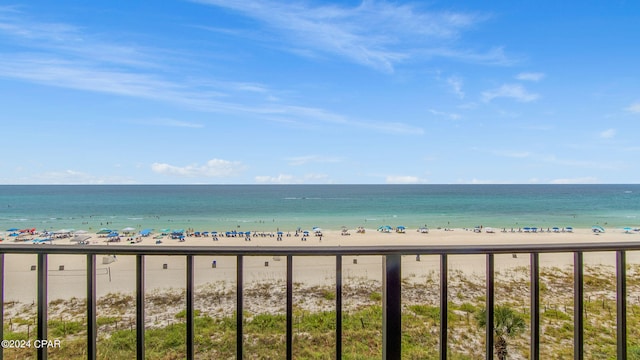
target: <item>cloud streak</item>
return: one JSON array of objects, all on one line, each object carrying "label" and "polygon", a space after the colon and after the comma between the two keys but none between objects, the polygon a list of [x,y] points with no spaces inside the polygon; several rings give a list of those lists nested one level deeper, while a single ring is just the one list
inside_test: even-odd
[{"label": "cloud streak", "polygon": [[633,113],[640,114],[640,102],[637,102],[632,104],[624,110]]},{"label": "cloud streak", "polygon": [[[75,26],[59,23],[40,23],[24,19],[19,12],[0,8],[0,44],[19,45],[20,52],[0,51],[0,77],[16,79],[49,86],[144,99],[177,105],[187,109],[199,111],[256,116],[268,120],[273,118],[338,124],[382,132],[408,133],[421,134],[423,130],[409,125],[351,119],[321,108],[291,104],[281,100],[268,85],[254,82],[221,80],[200,74],[183,74],[184,67],[158,55],[170,52],[165,49],[154,49],[120,45],[100,40]],[[182,126],[199,127],[184,122]]]},{"label": "cloud streak", "polygon": [[526,73],[521,73],[516,76],[517,81],[518,80],[525,81],[537,82],[541,80],[545,77],[545,73],[535,72],[536,73],[530,72],[524,72]]},{"label": "cloud streak", "polygon": [[192,178],[196,177],[215,178],[235,176],[244,171],[245,166],[239,162],[237,162],[214,158],[202,165],[196,164],[192,164],[184,166],[178,166],[165,163],[153,163],[151,166],[151,170],[156,173],[169,176]]},{"label": "cloud streak", "polygon": [[417,6],[399,4],[382,1],[364,1],[353,7],[330,5],[315,5],[304,2],[250,1],[192,0],[199,3],[216,6],[233,10],[247,17],[260,21],[277,40],[286,39],[295,48],[291,51],[301,54],[309,54],[337,56],[351,62],[385,72],[392,72],[396,64],[411,60],[418,56],[432,55],[450,57],[459,57],[470,60],[489,57],[493,61],[501,63],[503,54],[490,52],[483,54],[455,49],[454,44],[464,31],[485,20],[487,16],[479,14],[447,11],[426,11]]},{"label": "cloud streak", "polygon": [[482,93],[482,100],[485,102],[490,102],[497,98],[508,98],[513,99],[519,102],[531,102],[537,100],[540,96],[537,94],[528,92],[523,86],[516,84],[506,84],[496,89],[488,90]]}]

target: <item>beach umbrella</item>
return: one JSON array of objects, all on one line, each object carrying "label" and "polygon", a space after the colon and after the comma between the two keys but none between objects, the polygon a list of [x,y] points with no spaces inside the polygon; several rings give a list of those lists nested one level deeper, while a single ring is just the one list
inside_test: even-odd
[{"label": "beach umbrella", "polygon": [[101,235],[106,234],[108,234],[112,232],[112,230],[105,228],[100,229],[97,233],[97,234]]},{"label": "beach umbrella", "polygon": [[116,237],[120,235],[116,232],[111,232],[106,236],[109,237]]},{"label": "beach umbrella", "polygon": [[17,231],[20,229],[16,228],[9,228],[11,229],[7,229],[6,231],[13,232],[13,231]]},{"label": "beach umbrella", "polygon": [[592,231],[596,233],[604,233],[605,231],[605,229],[601,226],[597,225],[593,225],[595,226],[592,226]]},{"label": "beach umbrella", "polygon": [[631,227],[626,227],[623,229],[625,232],[625,233],[629,233],[633,230],[632,229]]}]

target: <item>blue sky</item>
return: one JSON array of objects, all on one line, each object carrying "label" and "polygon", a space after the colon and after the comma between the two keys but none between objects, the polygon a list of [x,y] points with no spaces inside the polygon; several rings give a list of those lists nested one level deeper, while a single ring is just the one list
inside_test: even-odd
[{"label": "blue sky", "polygon": [[640,5],[630,1],[493,1],[489,2],[319,1],[231,1],[211,0],[146,2],[61,0],[17,2],[0,4],[0,129],[2,149],[0,184],[190,184],[357,183],[367,184],[404,183],[449,184],[490,183],[639,183],[640,175]]}]

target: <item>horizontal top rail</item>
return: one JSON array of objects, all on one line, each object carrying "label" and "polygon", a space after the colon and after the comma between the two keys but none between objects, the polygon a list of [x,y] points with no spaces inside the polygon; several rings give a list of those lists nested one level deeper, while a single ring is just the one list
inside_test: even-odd
[{"label": "horizontal top rail", "polygon": [[0,253],[45,254],[110,254],[135,255],[139,254],[152,255],[215,255],[276,256],[280,255],[313,256],[354,255],[413,255],[417,254],[428,255],[437,255],[446,254],[450,255],[536,253],[621,251],[629,251],[640,250],[640,242],[636,241],[623,242],[539,243],[456,245],[399,245],[345,246],[178,246],[102,245],[77,246],[71,245],[0,244]]}]

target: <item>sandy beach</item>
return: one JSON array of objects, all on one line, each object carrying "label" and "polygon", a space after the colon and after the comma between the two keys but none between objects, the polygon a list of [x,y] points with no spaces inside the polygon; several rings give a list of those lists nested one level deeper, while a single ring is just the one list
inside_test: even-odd
[{"label": "sandy beach", "polygon": [[[339,231],[323,231],[321,236],[311,235],[304,237],[285,232],[279,241],[276,232],[250,236],[250,242],[244,237],[217,236],[217,241],[210,235],[206,237],[186,236],[184,241],[172,239],[167,235],[160,239],[153,234],[147,237],[122,238],[119,244],[162,246],[205,246],[214,248],[224,246],[292,246],[311,247],[334,246],[417,245],[471,245],[486,244],[600,242],[639,241],[640,235],[637,231],[626,232],[621,229],[609,229],[604,233],[594,234],[591,229],[575,229],[571,232],[514,232],[497,229],[493,232],[475,232],[471,229],[430,229],[428,233],[422,233],[415,229],[407,229],[405,233],[385,233],[370,229],[358,234],[355,229],[349,231],[350,235],[344,235]],[[49,299],[85,298],[85,256],[51,255],[49,259]],[[36,263],[36,255],[6,255],[5,266],[5,301],[34,302],[36,298],[36,272],[32,270]],[[98,258],[98,297],[111,293],[133,293],[135,288],[135,260],[133,256],[117,256]],[[156,291],[162,289],[184,289],[186,261],[183,256],[148,256],[146,262],[146,291]],[[196,260],[196,286],[214,283],[223,284],[233,287],[235,283],[236,261],[234,257],[224,256],[198,256]],[[335,259],[331,257],[306,257],[294,257],[294,281],[311,285],[327,285],[335,283]],[[245,286],[264,281],[283,281],[286,277],[286,260],[273,257],[252,256],[246,258],[244,264]],[[378,256],[345,256],[343,260],[343,275],[345,280],[354,279],[380,280],[382,275],[382,258]],[[403,261],[403,278],[417,279],[439,272],[439,258],[435,256],[422,256],[418,262],[414,256],[404,256]],[[449,270],[483,276],[485,269],[485,257],[476,255],[458,255],[449,257]],[[496,272],[512,268],[529,266],[529,256],[496,255]],[[540,267],[571,267],[573,259],[570,253],[556,254],[541,254]],[[110,246],[105,235],[88,234],[87,245],[78,245],[69,239],[56,239],[50,244],[32,246]],[[598,264],[613,266],[615,262],[615,253],[585,253],[585,264]],[[640,263],[640,254],[631,251],[628,255],[628,263]],[[15,243],[8,239],[2,243]]]},{"label": "sandy beach", "polygon": [[[124,237],[119,244],[126,246],[182,246],[225,247],[295,246],[318,249],[323,246],[426,245],[532,244],[590,242],[636,242],[640,240],[639,232],[609,229],[604,233],[594,234],[591,229],[575,229],[571,232],[485,232],[476,232],[472,229],[430,229],[429,233],[422,233],[414,229],[407,229],[405,233],[384,233],[369,228],[363,234],[352,230],[348,236],[340,231],[322,231],[322,238],[311,233],[308,237],[283,235],[280,241],[276,235],[241,237],[219,236],[217,242],[211,237],[186,236],[183,242],[166,236],[158,240],[154,234],[131,241]],[[105,336],[119,329],[134,329],[136,316],[135,295],[135,257],[115,254],[97,257],[97,315],[102,319],[113,319],[100,326],[99,332]],[[145,325],[149,328],[161,328],[183,321],[176,316],[186,308],[186,261],[184,256],[145,256]],[[258,314],[284,314],[286,301],[286,259],[270,256],[244,256],[243,308],[246,322]],[[64,321],[82,321],[86,316],[86,257],[74,255],[48,255],[48,318]],[[232,256],[196,256],[195,261],[195,282],[194,307],[200,314],[214,318],[230,318],[236,309],[236,258]],[[335,256],[295,256],[293,260],[293,305],[298,314],[331,311],[335,310]],[[5,259],[5,320],[13,331],[27,331],[36,318],[36,255],[6,254]],[[343,312],[350,313],[381,304],[383,260],[381,256],[343,256]],[[412,306],[439,306],[440,256],[434,255],[417,257],[408,255],[402,258],[403,291],[402,298],[403,311],[411,312]],[[485,293],[485,255],[450,255],[448,259],[449,301],[460,306],[464,303],[481,304]],[[528,289],[530,257],[525,254],[495,254],[496,304],[507,302],[525,310],[528,303]],[[545,253],[540,255],[540,271],[544,273],[546,293],[541,300],[545,307],[570,307],[572,303],[572,277],[573,253]],[[584,257],[585,275],[615,283],[615,253],[585,252]],[[53,244],[27,246],[70,246],[109,247],[105,235],[88,234],[87,245],[79,245],[68,238],[54,240]],[[477,343],[470,348],[464,338],[465,328],[451,330],[452,346],[462,353],[472,354]],[[615,301],[615,289],[609,286],[585,291],[588,302],[592,299]],[[640,251],[629,251],[627,255],[628,277],[638,272],[640,261]],[[640,303],[640,289],[633,287],[628,290],[629,306]],[[454,311],[455,315],[463,318],[469,314]]]}]

